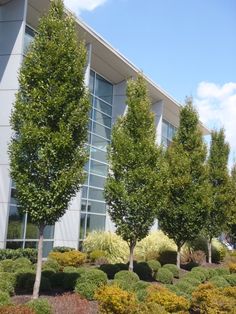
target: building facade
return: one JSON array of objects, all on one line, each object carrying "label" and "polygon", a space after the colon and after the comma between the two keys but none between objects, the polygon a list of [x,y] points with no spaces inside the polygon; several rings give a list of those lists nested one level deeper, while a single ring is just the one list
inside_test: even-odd
[{"label": "building facade", "polygon": [[[89,160],[85,167],[87,178],[81,190],[71,202],[64,216],[53,226],[47,226],[44,235],[44,257],[55,246],[61,246],[80,247],[88,232],[95,230],[115,230],[107,212],[107,207],[103,196],[104,185],[108,171],[106,152],[107,146],[110,142],[112,125],[120,115],[124,115],[126,110],[125,97],[127,81],[131,77],[135,78],[139,72],[137,68],[96,33],[78,19],[77,22],[78,40],[84,39],[87,47],[87,62],[85,74],[85,82],[89,88],[90,93],[91,107],[88,132],[87,146],[89,154]],[[8,145],[13,134],[9,124],[9,120],[18,87],[18,75],[20,66],[28,47],[36,32],[39,19],[49,8],[50,0],[0,0],[0,133],[0,248],[37,247],[38,237],[37,228],[33,225],[29,216],[21,214],[17,204],[15,187],[9,175],[9,168]],[[178,126],[180,106],[176,101],[149,79],[145,77],[155,117],[157,144],[163,143],[164,146],[168,146]],[[208,134],[207,130],[201,125],[203,133]]]}]

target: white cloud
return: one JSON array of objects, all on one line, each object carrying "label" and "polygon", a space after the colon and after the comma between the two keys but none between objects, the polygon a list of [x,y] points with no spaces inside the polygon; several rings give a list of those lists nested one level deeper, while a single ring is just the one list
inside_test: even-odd
[{"label": "white cloud", "polygon": [[79,15],[81,11],[91,11],[95,9],[99,6],[103,5],[107,0],[64,0],[65,6],[69,8],[71,10],[78,15]]},{"label": "white cloud", "polygon": [[236,156],[236,95],[236,82],[230,82],[223,85],[218,85],[214,83],[206,82],[202,82],[198,85],[197,92],[197,96],[194,101],[198,109],[201,121],[207,125],[210,129],[214,128],[219,129],[220,127],[224,127],[226,136],[226,139],[229,143],[231,148],[230,163],[232,165],[233,160]]}]

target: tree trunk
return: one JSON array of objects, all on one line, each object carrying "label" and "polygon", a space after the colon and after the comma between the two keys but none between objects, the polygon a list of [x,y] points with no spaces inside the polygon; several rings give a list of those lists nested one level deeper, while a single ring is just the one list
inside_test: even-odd
[{"label": "tree trunk", "polygon": [[180,262],[181,257],[180,250],[181,250],[181,246],[178,246],[177,249],[177,263],[176,264],[179,269],[180,269],[180,266],[181,262],[180,264],[181,260]]},{"label": "tree trunk", "polygon": [[208,263],[210,263],[211,265],[212,261],[212,238],[208,238],[207,244],[208,246]]},{"label": "tree trunk", "polygon": [[39,297],[39,293],[41,278],[42,261],[43,243],[43,235],[44,227],[46,226],[40,226],[39,229],[39,238],[38,247],[37,264],[37,268],[35,280],[33,291],[33,299],[37,299]]},{"label": "tree trunk", "polygon": [[131,271],[133,271],[133,266],[134,252],[135,245],[136,244],[132,243],[130,245],[130,250],[129,265],[129,271],[133,272]]}]

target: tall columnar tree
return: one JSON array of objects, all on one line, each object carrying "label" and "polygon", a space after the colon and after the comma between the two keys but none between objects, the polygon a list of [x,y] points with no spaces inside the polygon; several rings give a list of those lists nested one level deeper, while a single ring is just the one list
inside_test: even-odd
[{"label": "tall columnar tree", "polygon": [[225,137],[224,130],[222,129],[219,131],[213,131],[211,137],[211,143],[209,156],[208,160],[209,174],[209,179],[211,187],[212,202],[211,202],[209,219],[206,227],[206,231],[208,238],[208,260],[210,264],[212,262],[211,255],[211,244],[212,238],[220,235],[226,226],[230,211],[232,197],[231,194],[231,186],[230,179],[227,166],[228,164],[229,148],[229,144],[225,142]]},{"label": "tall columnar tree", "polygon": [[113,128],[111,144],[109,150],[110,171],[105,188],[105,194],[106,200],[109,205],[109,213],[116,227],[116,231],[128,244],[130,249],[129,270],[133,271],[133,254],[136,243],[147,235],[153,223],[158,208],[162,206],[165,199],[166,191],[164,187],[166,169],[162,151],[155,143],[155,132],[154,115],[150,110],[150,102],[147,95],[147,89],[144,80],[142,76],[138,76],[137,81],[129,80],[127,91],[127,113],[124,117],[119,118]]},{"label": "tall columnar tree", "polygon": [[51,4],[48,14],[41,18],[37,34],[23,62],[19,77],[19,89],[11,119],[11,124],[15,134],[10,145],[11,175],[16,184],[18,201],[23,211],[30,215],[31,221],[37,225],[39,230],[38,255],[36,278],[34,286],[33,299],[38,297],[41,276],[43,233],[46,225],[55,223],[65,212],[70,200],[79,189],[84,179],[83,167],[87,159],[84,144],[86,140],[89,108],[89,103],[84,83],[84,70],[86,59],[86,51],[83,44],[78,45],[73,16],[65,16],[63,2],[59,0],[54,0]]},{"label": "tall columnar tree", "polygon": [[201,132],[199,128],[198,114],[194,108],[191,101],[187,101],[185,106],[181,109],[180,116],[180,125],[172,144],[168,149],[166,155],[168,163],[169,183],[168,187],[169,191],[168,204],[159,211],[158,216],[160,227],[168,236],[174,240],[177,246],[177,266],[180,267],[180,252],[181,248],[185,242],[194,239],[202,228],[208,215],[209,201],[209,188],[206,165],[205,163],[207,151],[206,146],[203,141]]}]

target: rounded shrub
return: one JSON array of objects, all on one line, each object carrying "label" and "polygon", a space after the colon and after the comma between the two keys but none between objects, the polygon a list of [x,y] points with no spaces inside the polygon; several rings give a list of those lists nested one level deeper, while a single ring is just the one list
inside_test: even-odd
[{"label": "rounded shrub", "polygon": [[9,305],[10,303],[10,296],[7,292],[1,291],[0,292],[0,307],[5,305]]},{"label": "rounded shrub", "polygon": [[215,270],[218,276],[230,275],[228,274],[230,274],[230,270],[227,268],[216,268]]},{"label": "rounded shrub", "polygon": [[150,284],[144,281],[141,281],[141,280],[137,282],[133,285],[133,289],[132,289],[136,294],[137,297],[139,301],[144,301],[147,296],[147,289],[150,285]]},{"label": "rounded shrub", "polygon": [[206,277],[202,271],[192,271],[188,274],[186,275],[189,277],[193,277],[201,281],[202,283],[206,281]]},{"label": "rounded shrub", "polygon": [[30,260],[25,257],[19,257],[21,258],[17,258],[14,262],[14,265],[15,269],[30,269],[32,266],[32,264]]},{"label": "rounded shrub", "polygon": [[63,268],[63,272],[66,273],[72,273],[77,272],[77,267],[71,266],[66,266]]},{"label": "rounded shrub", "polygon": [[209,273],[209,275],[210,277],[208,278],[211,278],[218,275],[217,271],[214,269],[208,269]]},{"label": "rounded shrub", "polygon": [[14,261],[10,259],[4,259],[6,260],[2,260],[0,263],[1,267],[3,270],[3,272],[14,272],[15,268],[14,269],[15,265],[14,267]]},{"label": "rounded shrub", "polygon": [[175,278],[179,278],[179,270],[177,266],[173,264],[166,264],[162,266],[164,267],[163,268],[170,270],[173,274],[173,275]]},{"label": "rounded shrub", "polygon": [[155,277],[156,280],[164,284],[171,284],[173,281],[173,277],[174,279],[173,273],[168,269],[164,268],[160,268],[156,274]]},{"label": "rounded shrub", "polygon": [[19,290],[24,290],[28,292],[30,292],[32,291],[35,278],[35,272],[33,271],[29,271],[19,270],[16,274],[16,289]]},{"label": "rounded shrub", "polygon": [[152,270],[146,262],[138,262],[140,263],[136,263],[135,262],[133,271],[138,275],[141,280],[150,280],[152,277]]},{"label": "rounded shrub", "polygon": [[86,254],[76,250],[72,250],[72,251],[62,253],[60,252],[52,252],[49,254],[49,258],[55,260],[62,266],[75,266],[77,267],[85,263],[86,259]]},{"label": "rounded shrub", "polygon": [[53,313],[52,308],[48,300],[44,298],[40,298],[38,299],[29,301],[27,304],[27,306],[35,311],[35,314],[51,314]]},{"label": "rounded shrub", "polygon": [[128,284],[132,284],[137,282],[139,281],[139,277],[136,273],[128,271],[129,270],[122,270],[115,274],[114,279],[120,281],[124,281],[128,283]]},{"label": "rounded shrub", "polygon": [[221,288],[227,287],[230,286],[230,285],[226,279],[224,277],[220,276],[214,276],[216,277],[212,277],[209,281],[211,283],[216,287]]},{"label": "rounded shrub", "polygon": [[94,298],[95,291],[97,290],[98,286],[96,284],[89,282],[90,283],[82,282],[76,282],[75,288],[75,292],[80,294],[80,295],[84,297],[88,300],[93,300]]},{"label": "rounded shrub", "polygon": [[236,274],[229,274],[231,275],[226,275],[222,277],[233,287],[236,287]]},{"label": "rounded shrub", "polygon": [[168,312],[160,305],[154,302],[140,302],[137,307],[135,313],[140,314],[159,314],[167,314],[170,312]]},{"label": "rounded shrub", "polygon": [[115,274],[119,272],[119,266],[118,266],[115,264],[104,264],[99,267],[100,271],[101,270],[107,274],[108,279],[114,279]]},{"label": "rounded shrub", "polygon": [[159,256],[158,259],[161,264],[161,265],[168,264],[176,264],[177,258],[177,252],[172,250],[164,250],[162,251],[161,251]]},{"label": "rounded shrub", "polygon": [[15,283],[15,275],[10,273],[5,272],[1,272],[3,273],[0,273],[0,291],[2,291],[6,292],[11,295],[15,294],[14,293]]},{"label": "rounded shrub", "polygon": [[154,275],[161,267],[161,265],[159,261],[155,260],[151,260],[147,261],[147,263],[152,270],[152,274]]},{"label": "rounded shrub", "polygon": [[179,290],[179,289],[176,285],[168,284],[164,286],[166,287],[166,288],[177,295],[177,296],[181,296],[187,299],[190,299],[190,295],[181,290]]},{"label": "rounded shrub", "polygon": [[50,278],[52,275],[56,273],[57,272],[53,269],[47,268],[49,269],[45,268],[46,269],[42,270],[42,276],[46,278]]},{"label": "rounded shrub", "polygon": [[57,272],[59,271],[61,266],[59,264],[56,260],[50,259],[47,260],[47,261],[43,263],[42,268],[43,269],[54,269],[56,273]]},{"label": "rounded shrub", "polygon": [[199,286],[201,283],[202,282],[198,279],[190,276],[185,275],[187,276],[185,276],[180,280],[183,281],[188,282],[190,284],[195,287]]},{"label": "rounded shrub", "polygon": [[194,291],[196,287],[194,286],[189,282],[183,280],[182,282],[182,280],[180,281],[176,284],[175,285],[178,289],[179,290],[189,295],[191,295],[193,291]]},{"label": "rounded shrub", "polygon": [[205,280],[209,279],[211,276],[210,272],[208,271],[210,270],[201,266],[197,266],[199,267],[195,267],[190,271],[192,272],[196,272],[201,271],[205,276]]}]

